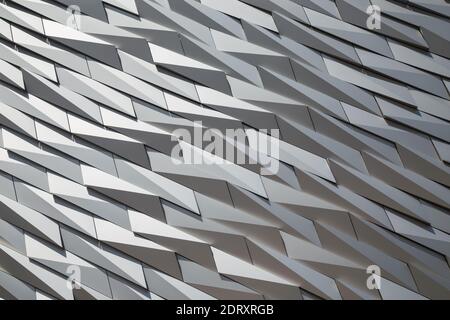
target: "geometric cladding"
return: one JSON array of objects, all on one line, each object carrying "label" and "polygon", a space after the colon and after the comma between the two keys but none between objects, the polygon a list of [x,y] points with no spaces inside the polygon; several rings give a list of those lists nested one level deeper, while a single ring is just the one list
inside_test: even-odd
[{"label": "geometric cladding", "polygon": [[450,4],[444,0],[8,0],[0,2],[0,299],[109,299],[306,299],[450,299]]}]

